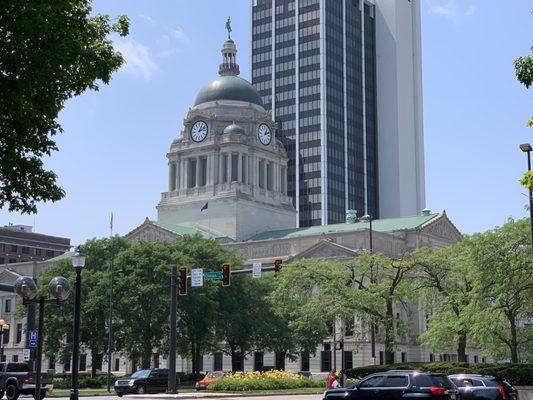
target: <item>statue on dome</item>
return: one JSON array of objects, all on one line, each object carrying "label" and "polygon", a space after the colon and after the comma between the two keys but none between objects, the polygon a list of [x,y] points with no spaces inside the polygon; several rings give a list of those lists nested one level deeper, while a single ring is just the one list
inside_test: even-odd
[{"label": "statue on dome", "polygon": [[231,34],[232,30],[231,25],[231,17],[228,17],[227,21],[226,22],[225,27],[228,32],[228,39],[231,39]]}]

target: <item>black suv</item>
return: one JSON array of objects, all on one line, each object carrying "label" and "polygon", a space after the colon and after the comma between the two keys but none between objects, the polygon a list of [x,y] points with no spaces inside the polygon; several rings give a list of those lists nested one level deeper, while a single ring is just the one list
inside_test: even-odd
[{"label": "black suv", "polygon": [[324,392],[323,400],[338,399],[373,400],[418,400],[422,399],[441,400],[457,400],[458,392],[453,383],[444,375],[418,371],[396,370],[371,374],[364,378],[358,383],[345,388],[332,389]]},{"label": "black suv", "polygon": [[[168,385],[168,369],[161,369],[158,368],[154,369],[141,370],[134,373],[129,377],[122,378],[116,381],[114,386],[116,394],[121,397],[125,394],[130,394],[134,393],[136,394],[155,393],[166,392]],[[179,377],[176,377],[176,386],[179,387]]]},{"label": "black suv", "polygon": [[506,381],[491,376],[468,374],[457,374],[447,376],[458,388],[461,400],[518,400],[518,393],[516,389]]}]

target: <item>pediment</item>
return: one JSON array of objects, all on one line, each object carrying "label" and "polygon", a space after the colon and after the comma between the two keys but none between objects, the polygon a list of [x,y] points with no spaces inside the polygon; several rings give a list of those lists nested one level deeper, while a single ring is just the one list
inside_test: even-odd
[{"label": "pediment", "polygon": [[429,222],[421,227],[421,232],[431,235],[447,239],[453,241],[460,241],[464,238],[460,232],[450,220],[444,212],[441,216]]},{"label": "pediment", "polygon": [[308,258],[315,259],[351,259],[361,254],[357,251],[338,244],[330,240],[322,239],[321,240],[307,249],[291,258],[288,262],[300,259]]},{"label": "pediment", "polygon": [[5,270],[0,271],[0,282],[6,284],[14,284],[17,278],[21,276],[17,273],[13,271],[8,269],[3,269]]},{"label": "pediment", "polygon": [[143,224],[134,229],[124,236],[127,241],[134,242],[142,241],[149,242],[164,242],[171,243],[178,240],[182,237],[178,234],[155,224],[151,220],[146,219]]}]

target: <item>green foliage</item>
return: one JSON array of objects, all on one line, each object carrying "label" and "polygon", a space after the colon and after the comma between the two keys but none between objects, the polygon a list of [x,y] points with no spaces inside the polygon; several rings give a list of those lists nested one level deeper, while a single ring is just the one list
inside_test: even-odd
[{"label": "green foliage", "polygon": [[366,366],[347,370],[347,377],[360,379],[372,373],[383,372],[390,370],[417,370],[443,374],[447,375],[459,373],[478,374],[492,376],[505,380],[514,385],[528,386],[533,385],[533,364],[513,364],[503,363],[499,364],[483,363],[474,364],[470,363],[437,362],[433,363],[407,363],[383,365]]},{"label": "green foliage", "polygon": [[[113,255],[128,248],[128,243],[122,238],[117,236],[107,239],[93,239],[86,242],[80,249],[87,255],[86,265],[81,274],[82,277],[80,343],[90,350],[93,361],[93,375],[96,368],[101,362],[107,346],[107,308],[109,292],[109,273]],[[45,332],[45,351],[48,356],[54,355],[62,361],[67,361],[71,353],[71,345],[67,339],[71,336],[74,304],[75,278],[75,272],[69,259],[62,259],[54,266],[43,271],[38,281],[38,287],[39,293],[47,297],[48,284],[53,276],[63,276],[69,280],[71,287],[71,295],[59,307],[53,304],[46,304]]]},{"label": "green foliage", "polygon": [[[83,389],[87,388],[94,389],[105,387],[107,384],[107,374],[99,374],[93,377],[89,374],[79,374],[79,388]],[[55,389],[66,389],[71,388],[71,376],[67,374],[63,374],[61,375],[55,375],[53,379],[53,384]]]},{"label": "green foliage", "polygon": [[117,33],[123,36],[128,35],[129,23],[124,15],[112,23],[108,15],[91,15],[91,0],[55,0],[51,2],[43,1],[2,0],[0,6],[0,209],[8,204],[9,211],[19,211],[25,213],[35,213],[37,201],[56,201],[64,197],[64,191],[56,184],[57,174],[44,168],[42,159],[58,149],[52,136],[63,131],[56,118],[67,100],[88,90],[98,90],[98,81],[108,84],[111,76],[123,63],[122,55],[114,50],[110,34]]},{"label": "green foliage", "polygon": [[533,171],[526,171],[520,180],[520,183],[527,189],[531,191],[533,191]]},{"label": "green foliage", "polygon": [[514,63],[515,70],[516,76],[520,83],[522,83],[528,89],[533,83],[533,47],[532,47],[529,55],[517,58]]},{"label": "green foliage", "polygon": [[215,381],[209,385],[209,390],[218,391],[223,391],[238,392],[264,390],[276,390],[306,388],[325,388],[325,380],[320,380],[298,376],[290,373],[279,371],[270,371],[272,372],[261,373],[255,372],[242,374],[238,373],[234,375],[227,375]]}]

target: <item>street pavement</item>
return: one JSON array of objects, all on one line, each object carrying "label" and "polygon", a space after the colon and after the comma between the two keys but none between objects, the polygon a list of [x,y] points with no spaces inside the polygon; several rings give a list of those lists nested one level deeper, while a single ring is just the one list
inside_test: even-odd
[{"label": "street pavement", "polygon": [[[185,399],[208,399],[221,398],[227,400],[281,400],[285,399],[296,400],[321,400],[323,395],[317,394],[289,395],[285,394],[284,395],[266,396],[262,395],[253,396],[224,393],[209,393],[205,392],[195,393],[184,393],[176,395],[166,395],[162,394],[150,395],[133,395],[121,397],[121,400],[162,400]],[[118,396],[80,396],[80,400],[118,400]],[[69,400],[68,397],[50,397],[50,399],[59,400]]]}]

